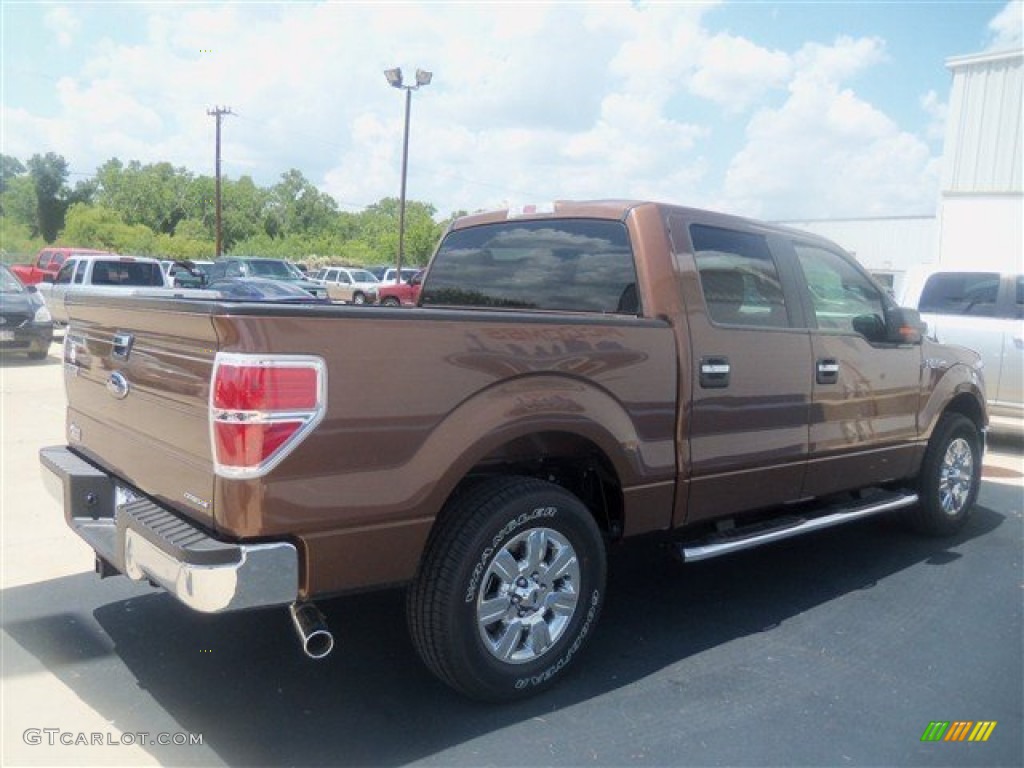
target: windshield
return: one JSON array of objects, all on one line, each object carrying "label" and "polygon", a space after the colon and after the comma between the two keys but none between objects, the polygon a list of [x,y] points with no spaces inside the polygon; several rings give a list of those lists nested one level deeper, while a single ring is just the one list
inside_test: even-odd
[{"label": "windshield", "polygon": [[251,275],[255,276],[272,277],[278,279],[292,280],[299,279],[302,276],[297,274],[297,269],[293,272],[288,263],[283,261],[278,261],[269,260],[265,261],[253,261],[249,263]]},{"label": "windshield", "polygon": [[377,278],[370,272],[366,270],[350,270],[350,274],[354,282],[368,283],[366,282],[374,283],[378,282]]},{"label": "windshield", "polygon": [[271,280],[261,280],[229,279],[229,280],[211,282],[206,288],[220,292],[223,298],[254,300],[279,300],[296,299],[310,301],[314,298],[300,287]]},{"label": "windshield", "polygon": [[0,290],[4,293],[20,293],[24,292],[24,288],[20,282],[6,265],[0,265]]}]

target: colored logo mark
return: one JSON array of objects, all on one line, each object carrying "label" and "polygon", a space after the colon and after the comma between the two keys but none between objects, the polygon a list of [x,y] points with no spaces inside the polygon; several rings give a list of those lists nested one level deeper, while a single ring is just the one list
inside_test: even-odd
[{"label": "colored logo mark", "polygon": [[958,741],[983,742],[988,741],[998,721],[931,721],[920,738],[921,742]]}]

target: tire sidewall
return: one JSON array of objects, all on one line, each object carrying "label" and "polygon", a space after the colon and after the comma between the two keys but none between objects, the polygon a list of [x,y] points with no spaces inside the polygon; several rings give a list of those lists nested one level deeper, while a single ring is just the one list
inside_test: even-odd
[{"label": "tire sidewall", "polygon": [[[936,534],[950,534],[959,530],[966,522],[979,493],[982,467],[981,441],[977,429],[969,419],[958,414],[945,417],[939,424],[926,454],[920,490],[922,522],[925,529]],[[952,442],[962,438],[969,445],[972,456],[971,485],[966,502],[955,515],[949,515],[942,508],[939,490],[942,464],[945,455]]]},{"label": "tire sidewall", "polygon": [[[575,497],[559,488],[537,490],[511,500],[493,512],[474,537],[469,548],[470,555],[459,569],[453,614],[452,640],[462,661],[462,671],[472,688],[482,693],[481,698],[506,700],[535,693],[551,684],[578,654],[597,623],[604,596],[605,558],[601,536],[588,511]],[[574,615],[559,640],[544,654],[531,662],[516,664],[503,663],[491,654],[480,637],[477,621],[477,602],[487,571],[494,559],[511,539],[536,528],[551,528],[566,537],[575,551],[580,570],[579,597]]]}]

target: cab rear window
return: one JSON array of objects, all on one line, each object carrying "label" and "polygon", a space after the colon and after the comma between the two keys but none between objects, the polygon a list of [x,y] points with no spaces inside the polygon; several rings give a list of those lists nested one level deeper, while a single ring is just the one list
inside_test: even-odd
[{"label": "cab rear window", "polygon": [[118,261],[97,261],[93,266],[92,284],[97,285],[148,286],[163,286],[164,282],[161,266],[157,263],[149,262]]},{"label": "cab rear window", "polygon": [[421,299],[421,305],[550,310],[627,314],[639,314],[634,259],[625,225],[617,221],[578,219],[502,222],[450,232],[441,245],[432,264]]}]

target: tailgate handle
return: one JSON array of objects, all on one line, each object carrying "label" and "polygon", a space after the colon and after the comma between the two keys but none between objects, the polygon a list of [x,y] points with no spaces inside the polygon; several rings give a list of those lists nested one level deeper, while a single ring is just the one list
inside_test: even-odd
[{"label": "tailgate handle", "polygon": [[112,356],[119,359],[126,360],[130,354],[134,339],[133,335],[129,333],[118,333],[113,336]]}]

